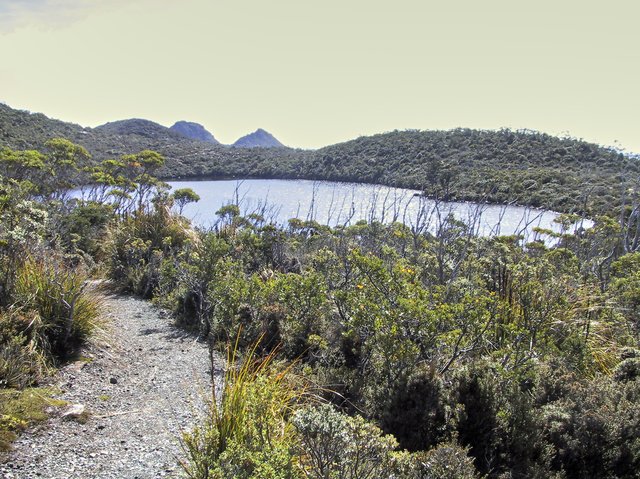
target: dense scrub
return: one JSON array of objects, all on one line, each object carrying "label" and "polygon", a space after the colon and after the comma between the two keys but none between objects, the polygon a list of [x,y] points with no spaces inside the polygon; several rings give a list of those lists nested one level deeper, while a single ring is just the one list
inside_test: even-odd
[{"label": "dense scrub", "polygon": [[[640,229],[637,200],[632,197],[616,216],[598,216],[592,229],[560,234],[538,231],[539,239],[525,245],[520,237],[478,238],[461,222],[447,216],[430,233],[401,224],[359,223],[337,229],[294,219],[284,228],[275,227],[256,214],[244,218],[235,204],[220,209],[216,227],[209,231],[195,231],[173,206],[198,199],[187,191],[171,196],[155,175],[163,169],[164,157],[149,150],[80,168],[87,151],[65,141],[55,141],[44,152],[4,150],[0,156],[2,171],[0,270],[2,380],[23,388],[38,378],[43,368],[65,359],[88,331],[93,306],[85,295],[83,270],[103,266],[115,284],[172,310],[180,324],[197,330],[216,348],[233,342],[245,362],[229,371],[220,397],[214,398],[208,419],[185,436],[186,470],[192,477],[395,477],[399,478],[494,477],[530,478],[635,477],[640,463],[638,403],[640,399],[639,304]],[[76,177],[86,185],[87,201],[71,200],[63,193]],[[567,226],[573,217],[563,215],[558,220]],[[432,184],[444,189],[447,184],[438,179]]]},{"label": "dense scrub", "polygon": [[[296,362],[295,370],[310,383],[323,386],[318,396],[338,409],[297,404],[301,411],[279,419],[311,434],[310,439],[295,434],[288,439],[287,460],[302,461],[309,477],[327,477],[323,463],[353,465],[348,459],[320,459],[309,451],[325,433],[323,452],[332,447],[346,455],[350,449],[337,443],[342,435],[321,431],[328,424],[348,428],[349,421],[371,420],[363,435],[375,444],[379,437],[389,455],[386,465],[369,463],[366,467],[388,477],[420,477],[419,466],[427,457],[461,468],[460,478],[483,474],[493,477],[635,477],[639,463],[637,406],[640,393],[638,375],[637,261],[639,253],[629,248],[629,220],[622,225],[603,216],[593,228],[578,235],[560,234],[554,247],[538,241],[523,245],[518,237],[477,238],[470,234],[465,225],[448,217],[432,236],[399,224],[363,223],[336,229],[297,220],[280,230],[255,215],[245,219],[233,205],[221,209],[215,230],[186,234],[182,218],[166,214],[167,206],[157,202],[155,208],[136,218],[141,224],[122,223],[113,246],[119,278],[128,289],[153,296],[162,306],[172,309],[183,324],[196,328],[220,346],[234,340],[242,351],[259,344],[257,352],[267,354],[277,350],[281,358]],[[248,454],[258,462],[236,477],[281,477],[258,474],[262,464],[253,449],[234,445],[235,459]],[[215,472],[230,460],[226,454],[210,467]],[[119,240],[140,235],[136,246]],[[127,272],[146,280],[129,282]],[[352,477],[347,473],[335,472],[336,477]]]},{"label": "dense scrub", "polygon": [[[57,366],[72,358],[82,344],[98,325],[100,301],[89,285],[90,273],[95,264],[90,256],[108,220],[85,212],[105,209],[100,207],[83,210],[83,206],[70,203],[64,192],[81,173],[76,164],[90,157],[86,150],[65,140],[48,141],[45,152],[0,150],[0,451],[8,449],[17,432],[47,417],[44,409],[60,403],[50,399],[52,391],[35,387]],[[91,224],[81,222],[82,218],[97,220]]]},{"label": "dense scrub", "polygon": [[371,182],[423,189],[429,194],[451,199],[459,199],[505,203],[513,202],[567,212],[581,211],[590,214],[603,213],[620,204],[625,191],[638,176],[640,166],[637,160],[598,146],[574,139],[553,137],[542,133],[506,130],[494,131],[482,131],[466,129],[447,131],[399,131],[362,138],[318,150],[313,160],[302,174],[316,178]]}]

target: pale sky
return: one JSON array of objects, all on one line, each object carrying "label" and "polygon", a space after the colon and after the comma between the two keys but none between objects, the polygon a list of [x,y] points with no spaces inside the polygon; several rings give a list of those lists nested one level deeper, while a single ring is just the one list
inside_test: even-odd
[{"label": "pale sky", "polygon": [[0,103],[88,126],[132,117],[149,119],[170,127],[177,120],[199,121],[221,142],[230,143],[261,126],[290,147],[315,148],[361,136],[398,129],[501,128],[528,128],[622,147],[640,153],[640,1],[636,0],[457,0],[315,0],[0,0]]}]

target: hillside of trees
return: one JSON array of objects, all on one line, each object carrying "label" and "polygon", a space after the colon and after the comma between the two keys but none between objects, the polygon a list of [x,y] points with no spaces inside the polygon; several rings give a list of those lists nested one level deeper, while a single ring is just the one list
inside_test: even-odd
[{"label": "hillside of trees", "polygon": [[64,137],[90,150],[95,161],[114,158],[127,153],[149,149],[160,152],[167,162],[157,174],[163,178],[296,178],[363,182],[421,189],[428,195],[449,199],[521,204],[564,212],[580,212],[591,216],[613,211],[625,202],[629,189],[634,187],[640,172],[640,160],[600,146],[575,139],[559,138],[540,133],[524,131],[483,131],[464,129],[445,131],[398,131],[366,137],[312,151],[287,148],[234,148],[186,138],[160,125],[144,120],[116,122],[93,129],[49,119],[41,114],[32,114],[0,105],[0,145],[16,149],[42,149],[47,141],[54,137]]}]

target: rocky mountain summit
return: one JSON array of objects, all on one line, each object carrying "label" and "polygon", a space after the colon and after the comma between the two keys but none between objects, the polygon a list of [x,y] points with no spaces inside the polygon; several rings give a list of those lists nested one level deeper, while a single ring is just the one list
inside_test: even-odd
[{"label": "rocky mountain summit", "polygon": [[171,130],[189,138],[195,140],[217,144],[219,143],[210,132],[205,129],[203,125],[193,122],[183,121],[179,121],[169,128]]},{"label": "rocky mountain summit", "polygon": [[265,148],[283,147],[285,146],[271,134],[260,128],[254,132],[240,138],[231,146],[235,147],[248,148],[260,147]]}]

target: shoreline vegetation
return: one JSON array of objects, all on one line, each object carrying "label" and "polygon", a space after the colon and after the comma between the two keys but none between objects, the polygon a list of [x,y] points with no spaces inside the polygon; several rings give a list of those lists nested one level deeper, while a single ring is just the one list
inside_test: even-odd
[{"label": "shoreline vegetation", "polygon": [[[531,183],[525,190],[553,205],[585,204],[593,215],[594,227],[574,233],[557,233],[557,245],[515,236],[477,237],[470,226],[447,215],[432,233],[420,226],[363,222],[337,228],[295,218],[279,229],[258,214],[242,216],[238,205],[228,204],[216,212],[218,222],[208,231],[196,229],[175,210],[198,198],[185,191],[171,195],[157,177],[171,165],[162,154],[148,149],[96,161],[85,147],[60,138],[47,141],[41,151],[4,149],[0,153],[0,383],[7,390],[37,386],[49,371],[75,355],[99,318],[97,303],[84,286],[91,276],[102,272],[120,291],[143,297],[172,312],[175,322],[205,338],[212,352],[234,343],[226,377],[212,395],[209,416],[183,435],[185,473],[191,478],[325,478],[329,477],[458,478],[528,478],[636,477],[640,464],[640,343],[640,205],[634,191],[617,199],[596,189],[604,185],[625,186],[620,177],[606,178],[586,195],[569,200],[570,188],[581,178],[573,152],[557,152],[577,175],[563,184],[558,170],[518,170],[529,176],[550,174],[553,181]],[[325,149],[317,175],[330,176],[328,169],[355,168],[348,173],[386,182],[416,165],[408,160],[426,137],[424,132],[396,132]],[[487,157],[459,155],[422,162],[435,166],[431,184],[442,199],[483,179],[475,162]],[[482,139],[498,149],[495,136],[463,130],[428,137],[451,145],[468,146],[468,138]],[[77,184],[90,184],[88,200],[70,199],[65,191]],[[617,157],[604,160],[600,174],[617,161],[637,172],[636,160]],[[21,418],[3,412],[1,428],[14,433]],[[378,160],[391,157],[387,149],[406,152],[398,167]],[[505,176],[488,197],[500,199],[500,185],[522,180]],[[538,138],[541,153],[557,145],[545,135]],[[518,144],[520,135],[500,131],[499,140]],[[590,150],[589,163],[598,164],[600,152]],[[348,160],[337,152],[354,149]],[[415,178],[430,172],[414,169]]]}]

